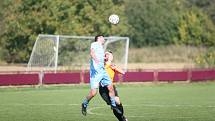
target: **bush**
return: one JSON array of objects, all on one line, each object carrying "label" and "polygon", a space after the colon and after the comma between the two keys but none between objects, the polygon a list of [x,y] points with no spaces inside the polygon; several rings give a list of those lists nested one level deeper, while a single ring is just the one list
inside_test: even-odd
[{"label": "bush", "polygon": [[205,54],[202,54],[196,57],[195,62],[196,63],[198,67],[210,68],[214,68],[215,66],[215,47],[212,47],[208,49]]}]

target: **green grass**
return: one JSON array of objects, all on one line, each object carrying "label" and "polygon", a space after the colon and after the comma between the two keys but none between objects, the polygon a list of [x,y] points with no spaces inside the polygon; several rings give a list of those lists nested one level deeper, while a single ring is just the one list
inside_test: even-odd
[{"label": "green grass", "polygon": [[[208,83],[178,84],[154,84],[150,85],[134,84],[118,85],[118,90],[125,109],[125,113],[129,120],[130,121],[215,121],[215,116],[214,118],[215,110],[215,82],[210,82]],[[89,87],[85,85],[86,86],[51,86],[39,88],[0,88],[0,121],[116,121],[115,117],[112,114],[110,109],[103,101],[98,94],[92,101],[89,106],[90,113],[85,117],[81,115],[80,110],[80,105],[84,97],[89,91]]]}]

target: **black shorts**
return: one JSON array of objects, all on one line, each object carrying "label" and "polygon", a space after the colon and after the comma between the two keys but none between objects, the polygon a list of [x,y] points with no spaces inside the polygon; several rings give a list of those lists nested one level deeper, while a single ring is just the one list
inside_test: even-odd
[{"label": "black shorts", "polygon": [[[105,87],[100,86],[99,88],[99,92],[104,101],[109,105],[111,104],[110,98],[109,95],[109,91],[106,85]],[[115,85],[113,85],[114,93],[115,91],[115,96],[119,97],[118,92]]]}]

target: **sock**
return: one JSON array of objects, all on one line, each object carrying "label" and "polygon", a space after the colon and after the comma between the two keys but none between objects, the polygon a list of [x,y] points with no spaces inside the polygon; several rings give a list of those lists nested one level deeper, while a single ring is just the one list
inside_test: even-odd
[{"label": "sock", "polygon": [[110,97],[111,102],[111,106],[117,107],[116,106],[116,104],[115,97],[113,96]]},{"label": "sock", "polygon": [[84,99],[83,103],[85,107],[87,107],[89,102],[87,99]]},{"label": "sock", "polygon": [[120,105],[117,104],[117,106],[122,113],[120,114],[115,110],[113,110],[113,113],[118,120],[119,121],[124,121],[123,111],[123,107],[120,103]]},{"label": "sock", "polygon": [[119,107],[122,113],[123,116],[124,113],[124,109],[122,103],[119,105]]}]

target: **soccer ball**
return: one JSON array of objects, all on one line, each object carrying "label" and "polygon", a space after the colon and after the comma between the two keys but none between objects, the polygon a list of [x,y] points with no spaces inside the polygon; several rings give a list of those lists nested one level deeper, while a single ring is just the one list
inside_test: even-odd
[{"label": "soccer ball", "polygon": [[113,24],[118,24],[119,22],[119,16],[115,14],[113,14],[109,16],[109,22]]}]

